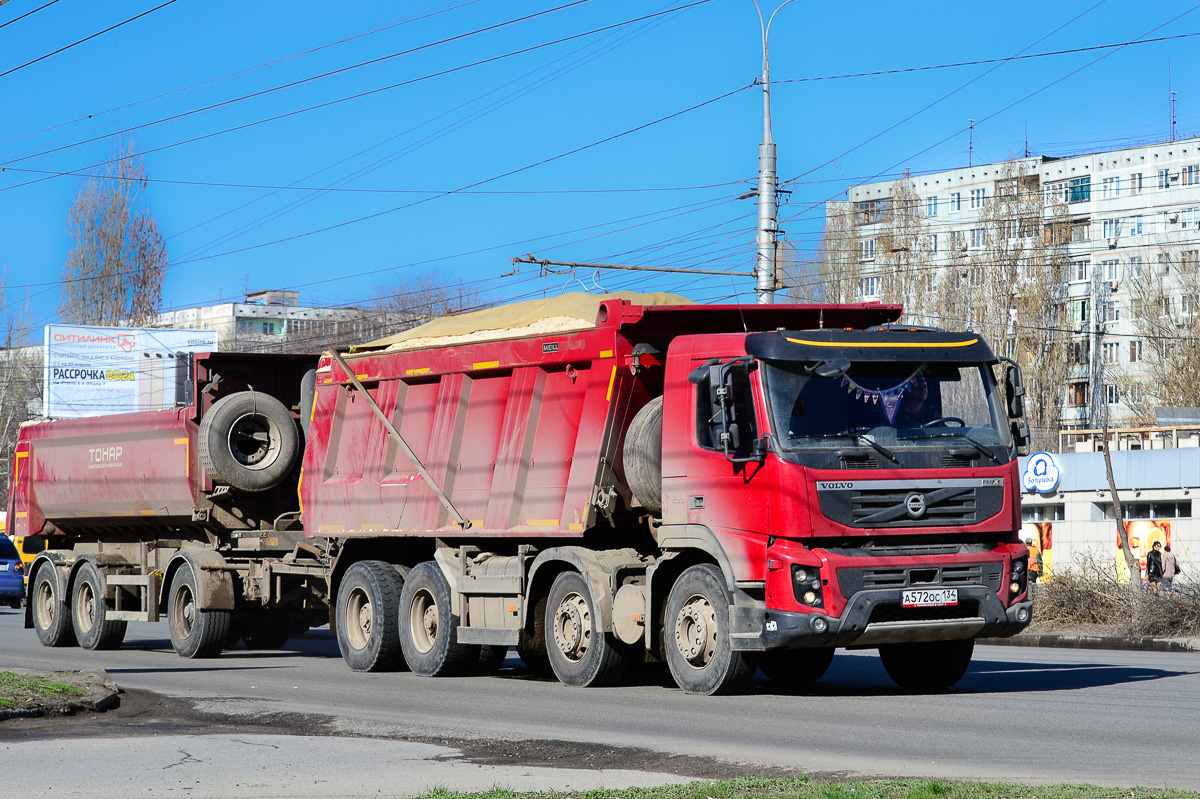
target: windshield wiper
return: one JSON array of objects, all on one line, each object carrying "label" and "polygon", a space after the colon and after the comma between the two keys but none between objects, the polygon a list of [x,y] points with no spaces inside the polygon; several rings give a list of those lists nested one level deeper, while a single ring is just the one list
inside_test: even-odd
[{"label": "windshield wiper", "polygon": [[838,438],[850,438],[860,442],[864,442],[876,451],[896,463],[900,462],[898,457],[889,449],[883,445],[876,442],[865,434],[851,431],[846,431],[838,433],[829,433],[803,436],[803,438],[817,439]]},{"label": "windshield wiper", "polygon": [[990,449],[966,432],[961,432],[956,430],[938,433],[926,436],[907,436],[899,437],[903,440],[915,440],[925,438],[933,438],[960,437],[966,440],[975,447],[978,451],[986,456],[995,463],[1001,463],[1000,459],[991,452]]}]

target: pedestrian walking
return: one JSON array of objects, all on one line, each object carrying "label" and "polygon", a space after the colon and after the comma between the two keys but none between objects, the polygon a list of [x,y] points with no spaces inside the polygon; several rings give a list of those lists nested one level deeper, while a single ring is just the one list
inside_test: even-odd
[{"label": "pedestrian walking", "polygon": [[1162,586],[1169,598],[1173,591],[1173,582],[1176,576],[1181,573],[1181,570],[1176,557],[1172,552],[1170,545],[1166,545],[1162,555],[1163,579]]},{"label": "pedestrian walking", "polygon": [[1043,565],[1041,549],[1035,542],[1033,538],[1029,538],[1025,541],[1029,551],[1028,571],[1030,583],[1037,583],[1041,574]]},{"label": "pedestrian walking", "polygon": [[1163,578],[1163,569],[1162,542],[1156,541],[1147,556],[1146,563],[1147,578],[1149,586],[1150,592],[1156,595],[1160,594],[1160,589]]}]

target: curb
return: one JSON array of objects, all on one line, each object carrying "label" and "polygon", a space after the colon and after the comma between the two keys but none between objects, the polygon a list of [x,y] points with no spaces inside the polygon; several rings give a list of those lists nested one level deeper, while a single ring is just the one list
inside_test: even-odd
[{"label": "curb", "polygon": [[1136,651],[1177,652],[1200,652],[1200,638],[1168,638],[1068,635],[1032,635],[1020,634],[1010,638],[980,638],[980,643],[1005,646],[1047,647]]}]

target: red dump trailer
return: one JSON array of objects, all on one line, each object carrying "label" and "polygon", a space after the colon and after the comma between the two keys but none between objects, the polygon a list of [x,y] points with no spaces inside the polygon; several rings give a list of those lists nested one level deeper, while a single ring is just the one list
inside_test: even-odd
[{"label": "red dump trailer", "polygon": [[188,394],[176,410],[28,424],[20,432],[9,508],[16,530],[45,546],[31,567],[27,622],[46,645],[119,646],[128,622],[166,619],[175,650],[187,657],[212,656],[241,640],[248,646],[279,646],[295,629],[330,622],[347,665],[364,672],[406,667],[425,676],[488,672],[515,646],[527,666],[578,686],[612,683],[633,661],[666,661],[679,687],[696,694],[731,692],[745,687],[759,668],[771,679],[798,682],[820,678],[838,647],[877,648],[891,677],[905,688],[948,688],[967,670],[976,637],[1011,635],[1028,625],[1027,552],[1021,541],[1016,456],[1026,440],[1019,368],[996,357],[979,335],[897,325],[898,305],[705,306],[662,295],[570,295],[442,320],[384,341],[318,357],[209,354],[186,361]]}]

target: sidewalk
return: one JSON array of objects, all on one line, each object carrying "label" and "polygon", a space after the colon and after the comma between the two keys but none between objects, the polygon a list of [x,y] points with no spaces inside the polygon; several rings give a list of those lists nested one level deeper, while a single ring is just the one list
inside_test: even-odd
[{"label": "sidewalk", "polygon": [[1022,633],[1010,638],[981,638],[978,642],[990,645],[1125,650],[1169,652],[1200,652],[1200,638],[1167,638],[1104,636],[1069,634],[1056,635],[1052,634],[1032,634]]}]

